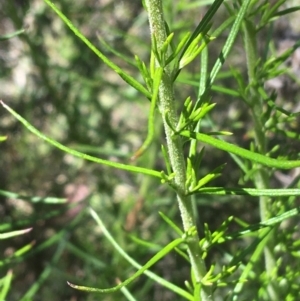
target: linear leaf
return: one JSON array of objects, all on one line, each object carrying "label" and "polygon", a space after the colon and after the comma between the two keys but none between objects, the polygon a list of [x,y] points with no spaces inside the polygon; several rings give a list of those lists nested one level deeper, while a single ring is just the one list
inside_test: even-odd
[{"label": "linear leaf", "polygon": [[300,189],[266,189],[244,188],[235,188],[213,187],[203,187],[198,190],[193,192],[193,193],[200,194],[221,195],[238,195],[259,196],[280,197],[296,196],[300,196]]},{"label": "linear leaf", "polygon": [[100,58],[103,62],[113,70],[126,82],[137,90],[143,94],[148,98],[151,98],[151,93],[142,85],[132,77],[125,72],[119,67],[111,61],[98,49],[86,38],[62,12],[49,0],[44,0],[55,12],[62,20],[74,33],[77,36]]},{"label": "linear leaf", "polygon": [[205,134],[187,131],[181,131],[180,135],[197,140],[215,147],[225,151],[239,156],[250,160],[251,161],[258,163],[262,165],[276,168],[281,169],[290,169],[300,167],[300,160],[290,160],[292,161],[271,158],[242,148],[230,143],[217,139]]},{"label": "linear leaf", "polygon": [[[107,289],[102,289],[76,285],[69,282],[68,283],[70,286],[76,289],[89,292],[104,293],[109,293],[114,292],[119,290],[123,287],[129,284],[146,271],[154,264],[179,245],[184,242],[184,238],[177,238],[166,246],[155,255],[142,267],[132,276],[120,284],[114,287]],[[102,226],[102,231],[104,226],[102,222],[99,218],[95,211],[91,209],[91,213],[98,224]],[[110,237],[110,233],[106,233],[105,235],[109,234]],[[189,299],[190,301],[190,298],[186,298]]]},{"label": "linear leaf", "polygon": [[35,127],[28,122],[21,116],[12,109],[7,105],[0,101],[3,107],[7,110],[18,120],[30,131],[40,138],[44,140],[50,144],[63,151],[72,155],[86,160],[120,169],[130,171],[132,172],[145,174],[160,178],[162,178],[161,173],[157,171],[145,168],[114,162],[94,157],[69,148],[50,138],[36,129]]}]

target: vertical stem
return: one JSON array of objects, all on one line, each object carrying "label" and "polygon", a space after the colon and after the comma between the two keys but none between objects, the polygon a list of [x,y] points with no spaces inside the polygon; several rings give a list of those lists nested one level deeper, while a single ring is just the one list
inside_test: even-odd
[{"label": "vertical stem", "polygon": [[[169,156],[172,168],[175,174],[174,181],[177,197],[179,207],[183,224],[184,230],[187,231],[196,225],[191,200],[186,194],[185,181],[186,183],[186,170],[182,147],[182,140],[178,135],[174,136],[173,130],[169,126],[166,120],[166,113],[173,128],[176,128],[179,119],[176,110],[173,88],[173,82],[171,77],[171,73],[168,67],[165,67],[161,82],[159,89],[159,109],[162,116]],[[162,0],[146,0],[152,42],[155,40],[159,52],[167,37],[162,6]],[[204,261],[201,256],[202,254],[199,244],[199,237],[197,233],[187,241],[188,249],[188,253],[190,258],[193,271],[197,282],[200,283],[207,272]],[[200,299],[204,301],[213,300],[210,287],[206,286],[202,286]],[[160,64],[157,61],[156,65]]]},{"label": "vertical stem", "polygon": [[[253,25],[250,21],[245,20],[243,25],[244,41],[247,61],[249,86],[251,84],[250,94],[250,100],[249,102],[254,124],[255,136],[255,142],[259,152],[266,155],[267,149],[267,144],[264,126],[262,119],[262,104],[260,101],[260,96],[257,91],[257,87],[259,84],[256,79],[255,68],[256,63],[259,58],[257,54],[256,35],[255,29]],[[276,262],[274,254],[275,241],[274,236],[274,229],[269,234],[267,242],[264,249],[265,265],[267,275],[269,279],[267,289],[271,301],[280,301],[279,296],[278,287],[276,283]],[[267,169],[259,165],[254,176],[254,181],[256,188],[261,189],[269,188],[269,177]],[[259,198],[260,210],[260,217],[262,222],[270,218],[270,210],[271,200],[267,197],[263,196]]]}]

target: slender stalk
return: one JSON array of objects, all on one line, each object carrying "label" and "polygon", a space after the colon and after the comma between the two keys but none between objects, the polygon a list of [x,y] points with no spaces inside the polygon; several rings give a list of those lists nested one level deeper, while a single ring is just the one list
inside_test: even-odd
[{"label": "slender stalk", "polygon": [[[169,156],[172,168],[175,174],[174,181],[178,203],[181,214],[184,230],[187,231],[196,226],[191,200],[186,194],[185,184],[186,180],[186,171],[185,162],[182,149],[182,142],[181,137],[173,135],[173,131],[168,124],[166,120],[166,114],[173,128],[175,128],[178,122],[178,116],[176,112],[173,89],[173,84],[170,71],[168,67],[165,67],[159,89],[159,109],[162,116]],[[152,43],[156,43],[159,52],[167,37],[163,13],[162,0],[146,0]],[[188,240],[188,251],[193,271],[197,282],[200,283],[203,278],[207,273],[204,261],[201,256],[201,250],[199,246],[199,237],[197,232],[192,238]],[[208,286],[203,286],[201,292],[201,301],[213,300],[211,294],[211,290]],[[159,64],[157,61],[156,63],[157,67]]]},{"label": "slender stalk", "polygon": [[[244,40],[248,71],[248,80],[253,86],[251,87],[250,94],[251,99],[249,103],[254,123],[255,137],[255,142],[259,152],[262,154],[266,154],[267,150],[267,144],[265,132],[261,117],[262,117],[262,104],[260,101],[260,97],[255,86],[260,84],[256,81],[255,66],[258,59],[255,30],[253,24],[245,20],[243,26]],[[280,300],[278,289],[278,287],[274,279],[276,280],[276,263],[274,253],[275,242],[274,237],[274,229],[268,235],[267,240],[268,240],[264,248],[265,267],[269,282],[267,289],[270,300],[275,301]],[[266,189],[270,187],[269,182],[269,177],[267,169],[262,166],[258,166],[257,171],[254,176],[254,180],[256,188],[261,189]],[[270,209],[271,201],[269,197],[265,196],[261,196],[259,199],[260,209],[260,216],[262,223],[270,217]]]}]

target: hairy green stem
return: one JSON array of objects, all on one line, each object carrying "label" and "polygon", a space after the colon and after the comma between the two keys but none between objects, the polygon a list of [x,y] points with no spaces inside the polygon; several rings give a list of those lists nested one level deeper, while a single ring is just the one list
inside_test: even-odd
[{"label": "hairy green stem", "polygon": [[[266,154],[267,148],[266,134],[262,119],[262,104],[260,100],[260,96],[257,91],[257,87],[259,84],[256,79],[255,67],[258,60],[256,40],[256,34],[254,26],[250,21],[245,20],[243,26],[244,41],[245,47],[248,71],[248,79],[252,86],[250,88],[250,98],[249,102],[254,124],[256,146],[261,154]],[[276,263],[274,255],[274,249],[275,245],[274,236],[274,229],[268,235],[266,244],[264,248],[265,266],[267,274],[269,278],[269,283],[267,288],[270,300],[275,301],[280,300],[279,296],[278,287],[276,283]],[[269,177],[267,169],[262,166],[258,166],[257,170],[254,176],[254,180],[256,188],[261,189],[265,189],[269,188]],[[271,201],[269,197],[265,196],[261,196],[259,199],[260,207],[260,216],[262,223],[270,217],[270,209]]]},{"label": "hairy green stem", "polygon": [[[187,231],[196,225],[191,202],[190,197],[186,195],[186,190],[185,186],[186,178],[186,170],[182,147],[182,138],[178,135],[174,135],[172,128],[175,128],[178,122],[178,116],[176,112],[176,108],[174,98],[172,77],[171,72],[168,67],[165,67],[159,88],[159,109],[162,116],[165,131],[168,150],[171,165],[174,173],[175,173],[174,184],[177,194],[177,198],[182,219],[184,230]],[[152,43],[152,45],[156,44],[158,52],[160,51],[167,37],[162,5],[162,0],[146,0]],[[199,237],[197,233],[187,241],[188,251],[193,271],[197,282],[200,283],[207,272],[204,261],[201,256],[202,254],[199,244]],[[203,286],[201,292],[201,300],[205,301],[212,300],[211,290],[208,286]],[[159,66],[158,60],[156,63],[157,67]],[[170,129],[169,122],[172,127]]]}]

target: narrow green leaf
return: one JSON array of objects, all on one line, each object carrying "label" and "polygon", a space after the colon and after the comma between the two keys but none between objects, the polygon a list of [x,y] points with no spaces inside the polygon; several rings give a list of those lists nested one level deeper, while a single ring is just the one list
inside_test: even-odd
[{"label": "narrow green leaf", "polygon": [[191,158],[188,157],[187,159],[186,170],[186,178],[185,187],[189,188],[190,187],[194,187],[196,183],[195,172],[194,174]]},{"label": "narrow green leaf", "polygon": [[162,65],[162,60],[161,53],[158,49],[157,43],[155,35],[153,35],[153,37],[151,41],[152,41],[152,48],[151,46],[152,52],[155,58],[161,67]]},{"label": "narrow green leaf", "polygon": [[171,43],[174,36],[174,35],[173,31],[172,33],[170,33],[166,40],[163,44],[160,51],[161,51],[161,55],[164,56],[167,54],[169,46],[170,46],[170,42]]},{"label": "narrow green leaf", "polygon": [[181,244],[184,240],[181,238],[177,238],[166,246],[155,255],[140,269],[132,276],[130,277],[126,280],[118,285],[117,286],[105,289],[96,288],[83,286],[76,285],[69,282],[67,282],[71,287],[78,290],[90,292],[105,293],[110,293],[115,292],[119,290],[123,287],[131,283],[132,282],[141,275],[153,265],[159,261],[160,259],[164,257],[176,247]]},{"label": "narrow green leaf", "polygon": [[33,203],[39,203],[56,204],[60,204],[68,202],[66,198],[45,197],[39,197],[35,196],[31,197],[32,196],[26,196],[11,192],[2,190],[0,190],[0,195],[4,196],[8,198],[20,199],[29,201]]},{"label": "narrow green leaf", "polygon": [[233,134],[232,132],[224,131],[216,131],[212,132],[208,132],[207,135],[212,136],[229,136]]},{"label": "narrow green leaf", "polygon": [[191,188],[189,191],[191,193],[192,193],[199,190],[200,188],[208,183],[214,179],[219,178],[217,177],[221,176],[221,172],[225,166],[227,164],[222,164],[222,165],[216,168],[208,174],[204,176],[204,177],[199,180],[196,186]]},{"label": "narrow green leaf", "polygon": [[[233,290],[232,297],[228,300],[232,301],[236,301],[240,299],[240,294],[243,289],[244,284],[248,279],[251,274],[253,274],[254,267],[257,262],[260,258],[266,243],[266,238],[270,232],[270,228],[268,228],[262,231],[264,232],[258,237],[245,249],[239,254],[233,258],[232,263],[233,264],[240,262],[240,260],[246,256],[248,257],[247,260],[247,265],[243,268],[242,273],[239,278],[239,280],[236,284]],[[253,253],[250,257],[248,256],[252,251]]]},{"label": "narrow green leaf", "polygon": [[2,281],[1,285],[0,286],[0,300],[6,300],[6,297],[9,291],[11,284],[13,276],[13,274],[12,270],[9,270],[6,275]]},{"label": "narrow green leaf", "polygon": [[[155,255],[141,268],[132,276],[128,278],[128,279],[116,286],[107,289],[103,289],[90,287],[76,285],[69,282],[67,282],[70,286],[76,289],[83,291],[101,293],[111,293],[119,290],[123,287],[129,284],[141,275],[153,265],[156,263],[167,254],[172,251],[175,247],[179,246],[180,244],[184,242],[184,238],[177,238],[166,246]],[[97,214],[96,216],[93,218],[97,218]],[[95,213],[92,214],[95,215]]]},{"label": "narrow green leaf", "polygon": [[32,249],[35,243],[36,242],[32,242],[28,244],[15,251],[14,252],[12,255],[6,258],[1,262],[0,263],[0,267],[10,263],[11,262],[20,257],[21,259],[23,255],[28,252]]},{"label": "narrow green leaf", "polygon": [[50,144],[63,151],[72,155],[86,160],[120,169],[143,174],[150,175],[155,177],[162,178],[160,172],[146,168],[138,167],[110,161],[94,157],[74,150],[69,148],[50,138],[39,131],[22,117],[12,109],[1,101],[0,102],[3,107],[7,110],[18,120],[30,131],[40,138],[44,140]]},{"label": "narrow green leaf", "polygon": [[145,82],[148,89],[150,92],[152,89],[152,79],[148,69],[147,68],[144,62],[136,55],[135,56],[136,64]]},{"label": "narrow green leaf", "polygon": [[156,252],[162,249],[162,246],[158,244],[144,240],[134,235],[130,234],[128,234],[128,237],[135,243],[140,247],[140,246],[146,248],[148,252],[149,251],[152,252],[152,251],[156,251]]},{"label": "narrow green leaf", "polygon": [[154,51],[152,49],[150,57],[150,64],[149,68],[150,70],[150,74],[151,78],[153,78],[155,73],[156,67],[156,59]]},{"label": "narrow green leaf", "polygon": [[67,238],[61,240],[57,247],[57,248],[52,258],[50,263],[46,265],[44,269],[37,279],[33,283],[22,297],[23,298],[19,298],[19,301],[24,301],[33,300],[34,296],[36,296],[38,291],[39,291],[46,280],[50,275],[54,265],[55,267],[61,257],[65,247]]},{"label": "narrow green leaf", "polygon": [[188,120],[193,108],[193,104],[191,99],[189,95],[185,101],[183,107],[183,108],[180,114],[179,120],[176,127],[177,131],[180,131],[184,129],[191,121],[192,120]]},{"label": "narrow green leaf", "polygon": [[98,269],[102,269],[108,266],[108,264],[110,263],[101,261],[100,258],[95,257],[98,255],[92,255],[87,249],[86,251],[84,247],[80,247],[69,241],[66,244],[65,249],[69,251],[72,254],[81,260],[82,260],[88,264],[92,265],[93,267]]},{"label": "narrow green leaf", "polygon": [[212,32],[211,35],[212,36],[216,38],[227,29],[230,25],[231,24],[235,21],[236,17],[237,16],[233,15],[223,22],[222,23],[219,27]]},{"label": "narrow green leaf", "polygon": [[240,10],[235,19],[235,21],[230,32],[221,52],[210,74],[208,85],[209,86],[211,86],[220,70],[224,63],[235,41],[235,39],[238,33],[243,20],[246,13],[251,0],[244,0],[240,9]]},{"label": "narrow green leaf", "polygon": [[[201,52],[206,46],[207,48],[208,43],[214,39],[213,37],[208,37],[204,36],[204,38],[202,34],[199,34],[199,36],[195,38],[195,39],[191,44],[182,58],[180,59],[178,68],[181,69],[193,61]],[[205,40],[198,46],[198,43],[201,39]]]},{"label": "narrow green leaf", "polygon": [[274,17],[278,17],[288,14],[295,12],[300,10],[300,6],[294,6],[296,7],[292,7],[278,12],[274,14]]},{"label": "narrow green leaf", "polygon": [[294,116],[295,113],[290,112],[282,108],[277,106],[274,101],[265,99],[266,95],[262,95],[262,92],[265,92],[262,87],[259,87],[258,90],[263,97],[267,102],[268,106],[277,111],[287,116]]},{"label": "narrow green leaf", "polygon": [[211,90],[218,92],[221,92],[222,94],[226,94],[231,96],[238,97],[240,96],[240,93],[236,90],[223,87],[222,86],[212,85]]},{"label": "narrow green leaf", "polygon": [[29,228],[27,229],[21,230],[9,232],[0,234],[0,240],[6,239],[9,238],[16,236],[22,235],[31,231],[32,229],[33,228]]},{"label": "narrow green leaf", "polygon": [[300,207],[296,208],[292,209],[282,214],[269,219],[263,222],[257,223],[249,226],[240,231],[234,232],[224,236],[225,237],[218,239],[220,240],[216,243],[222,243],[229,240],[235,239],[239,237],[247,235],[262,229],[267,228],[274,226],[279,223],[283,222],[285,220],[298,215],[300,214]]},{"label": "narrow green leaf", "polygon": [[244,149],[233,144],[217,139],[205,134],[192,132],[188,131],[183,131],[179,133],[182,136],[194,139],[215,147],[230,153],[234,154],[265,166],[272,167],[280,169],[290,169],[300,167],[300,160],[293,160],[289,161],[287,160],[275,159]]},{"label": "narrow green leaf", "polygon": [[215,107],[216,103],[210,103],[210,105],[207,101],[207,103],[205,103],[200,107],[192,112],[189,118],[190,119],[194,121],[198,121],[208,114],[211,110]]},{"label": "narrow green leaf", "polygon": [[[99,216],[94,210],[90,208],[90,211],[92,216],[99,226],[105,236],[113,246],[118,253],[127,261],[133,266],[138,269],[142,268],[142,266],[138,263],[125,252],[122,247],[118,244],[110,233],[105,226]],[[188,300],[193,301],[193,296],[186,291],[161,277],[148,270],[147,270],[143,272],[146,275],[151,279],[152,279],[156,282],[165,287],[176,294]]]},{"label": "narrow green leaf", "polygon": [[120,58],[125,62],[126,62],[132,66],[135,66],[135,61],[131,58],[130,58],[119,52],[114,48],[107,43],[101,36],[98,31],[96,34],[98,39],[104,48],[115,55]]},{"label": "narrow green leaf", "polygon": [[167,174],[170,175],[172,174],[172,170],[170,161],[166,147],[167,146],[161,145],[162,154],[163,156],[167,171]]},{"label": "narrow green leaf", "polygon": [[182,236],[184,234],[182,230],[168,217],[162,212],[159,212],[159,214],[164,221],[180,236]]},{"label": "narrow green leaf", "polygon": [[300,133],[291,131],[276,129],[278,128],[271,128],[270,131],[277,133],[278,133],[289,138],[300,140]]},{"label": "narrow green leaf", "polygon": [[0,36],[0,41],[10,39],[21,34],[25,32],[25,29],[21,29],[17,31],[15,31],[15,32]]},{"label": "narrow green leaf", "polygon": [[200,194],[221,195],[238,195],[259,196],[278,197],[299,196],[300,194],[300,189],[288,189],[284,188],[280,189],[267,189],[245,188],[234,188],[214,187],[203,187],[196,191],[195,192],[195,193]]},{"label": "narrow green leaf", "polygon": [[281,72],[287,70],[285,69],[281,70],[277,70],[281,64],[282,64],[297,50],[300,46],[300,40],[299,40],[291,47],[289,48],[280,55],[277,57],[272,56],[264,63],[263,67],[263,71],[268,74],[268,73],[272,72],[272,77],[274,77],[276,76],[276,72],[274,75],[275,70],[277,72]]},{"label": "narrow green leaf", "polygon": [[151,104],[149,113],[148,124],[148,133],[146,139],[142,145],[135,153],[132,157],[131,160],[135,160],[145,152],[149,147],[152,141],[154,136],[155,124],[155,112],[157,100],[158,99],[159,87],[162,77],[164,70],[162,67],[158,67],[155,72],[153,80],[152,96],[151,100]]},{"label": "narrow green leaf", "polygon": [[166,61],[166,65],[170,63],[170,62],[176,58],[179,53],[185,45],[190,36],[190,34],[188,31],[181,40],[177,46],[175,50]]},{"label": "narrow green leaf", "polygon": [[120,290],[126,298],[126,300],[131,301],[138,301],[131,293],[126,287],[122,287]]},{"label": "narrow green leaf", "polygon": [[179,60],[183,57],[186,51],[189,47],[193,40],[201,33],[205,33],[209,27],[209,24],[213,19],[217,11],[223,2],[225,0],[215,0],[208,10],[203,19],[202,19],[185,45],[185,46],[179,58]]},{"label": "narrow green leaf", "polygon": [[137,90],[143,94],[148,98],[151,98],[151,93],[142,85],[132,77],[125,72],[119,67],[111,61],[98,49],[82,34],[66,16],[49,0],[44,0],[55,12],[62,20],[74,33],[77,36],[100,58],[105,64],[113,70],[126,82]]}]

